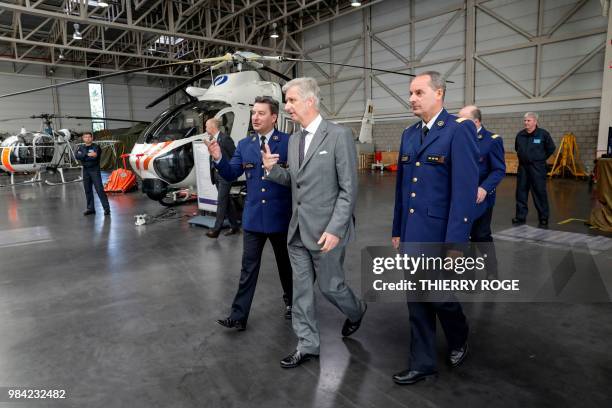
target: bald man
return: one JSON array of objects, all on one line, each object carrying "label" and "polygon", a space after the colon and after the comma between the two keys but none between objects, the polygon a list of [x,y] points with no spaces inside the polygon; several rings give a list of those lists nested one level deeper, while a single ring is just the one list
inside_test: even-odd
[{"label": "bald man", "polygon": [[[470,236],[470,242],[493,242],[491,227],[496,188],[505,175],[506,168],[505,163],[503,140],[500,136],[484,128],[482,124],[482,114],[479,108],[473,104],[464,107],[459,111],[458,116],[473,121],[477,129],[477,143],[479,150],[478,166],[479,170],[479,185],[476,200],[476,211],[475,220],[472,225]],[[488,248],[481,248],[483,252],[488,254],[486,265],[487,275],[492,276],[497,276],[497,265],[495,249],[492,245]]]}]

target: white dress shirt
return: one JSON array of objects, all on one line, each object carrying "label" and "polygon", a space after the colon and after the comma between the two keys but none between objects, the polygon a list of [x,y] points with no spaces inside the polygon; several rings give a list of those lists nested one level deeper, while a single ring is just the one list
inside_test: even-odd
[{"label": "white dress shirt", "polygon": [[320,114],[304,129],[308,132],[305,138],[304,152],[304,156],[305,158],[307,153],[311,142],[322,121],[322,118]]},{"label": "white dress shirt", "polygon": [[422,129],[425,125],[428,129],[428,131],[431,130],[436,120],[440,114],[442,112],[443,108],[427,123],[426,124],[423,120],[422,123]]}]

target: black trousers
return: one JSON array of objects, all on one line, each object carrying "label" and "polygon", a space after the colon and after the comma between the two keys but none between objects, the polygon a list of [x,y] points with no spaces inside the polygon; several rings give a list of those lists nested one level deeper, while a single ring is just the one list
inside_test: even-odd
[{"label": "black trousers", "polygon": [[110,210],[109,204],[102,182],[100,168],[97,166],[92,168],[83,167],[83,182],[87,203],[87,209],[95,212],[94,198],[92,190],[92,186],[94,187],[104,210]]},{"label": "black trousers", "polygon": [[447,340],[449,350],[458,349],[465,344],[468,334],[468,324],[459,302],[408,302],[410,317],[411,340],[409,368],[413,370],[428,372],[436,371],[437,356],[436,351],[436,315],[439,319]]},{"label": "black trousers", "polygon": [[246,321],[248,319],[260,269],[262,253],[267,240],[271,241],[275,256],[280,279],[283,290],[283,298],[286,305],[292,305],[292,270],[288,254],[287,243],[287,232],[268,234],[244,230],[243,238],[243,250],[241,274],[238,289],[233,302],[230,318],[235,320]]},{"label": "black trousers", "polygon": [[217,176],[217,181],[216,186],[218,191],[216,219],[213,230],[219,230],[222,228],[224,220],[227,217],[230,224],[231,228],[238,229],[238,219],[237,210],[231,201],[230,197],[231,183],[224,180],[221,177]]},{"label": "black trousers", "polygon": [[[497,262],[495,246],[493,245],[493,241],[491,229],[491,224],[493,211],[493,207],[490,207],[477,219],[473,223],[470,235],[470,240],[474,245],[480,254],[486,254],[485,263],[486,272],[488,277],[497,277]],[[477,256],[475,253],[473,256]]]},{"label": "black trousers", "polygon": [[522,220],[526,219],[528,211],[528,194],[531,189],[533,199],[538,215],[539,220],[548,220],[549,216],[549,207],[547,198],[546,183],[546,162],[535,162],[526,164],[520,163],[518,168],[516,194],[516,218]]}]

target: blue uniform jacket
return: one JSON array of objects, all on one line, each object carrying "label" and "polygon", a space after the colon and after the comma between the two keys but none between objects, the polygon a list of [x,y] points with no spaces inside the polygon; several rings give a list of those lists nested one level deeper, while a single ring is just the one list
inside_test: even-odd
[{"label": "blue uniform jacket", "polygon": [[479,186],[487,191],[487,195],[485,199],[481,204],[477,206],[477,213],[481,213],[495,204],[495,194],[497,186],[505,176],[506,169],[503,140],[499,135],[493,133],[482,127],[477,137],[480,154],[478,163],[479,171]]},{"label": "blue uniform jacket", "polygon": [[[259,137],[255,134],[246,137],[240,141],[232,157],[228,162],[224,157],[215,165],[221,175],[225,180],[232,181],[246,173],[247,193],[243,215],[242,225],[245,230],[263,233],[278,233],[287,231],[292,211],[291,192],[289,188],[265,179],[260,147]],[[285,133],[275,130],[267,143],[272,153],[280,154],[279,165],[286,166],[289,136]]]},{"label": "blue uniform jacket", "polygon": [[392,236],[400,236],[402,242],[447,242],[456,243],[468,241],[476,205],[476,197],[478,185],[478,151],[475,126],[472,121],[460,119],[443,109],[421,146],[421,121],[403,131],[398,162],[395,205]]}]

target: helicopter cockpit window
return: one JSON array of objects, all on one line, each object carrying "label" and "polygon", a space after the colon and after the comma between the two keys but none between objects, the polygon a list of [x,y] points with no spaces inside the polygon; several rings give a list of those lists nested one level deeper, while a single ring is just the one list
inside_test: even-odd
[{"label": "helicopter cockpit window", "polygon": [[233,112],[226,112],[219,117],[219,119],[221,123],[220,128],[220,132],[226,135],[231,136],[232,128],[233,128],[234,118],[235,116]]},{"label": "helicopter cockpit window", "polygon": [[212,117],[222,109],[231,106],[221,101],[199,101],[184,105],[178,108],[172,113],[168,114],[165,120],[157,122],[156,126],[152,126],[144,133],[144,143],[155,143],[179,140],[199,134],[204,133],[204,124],[206,120]]}]

